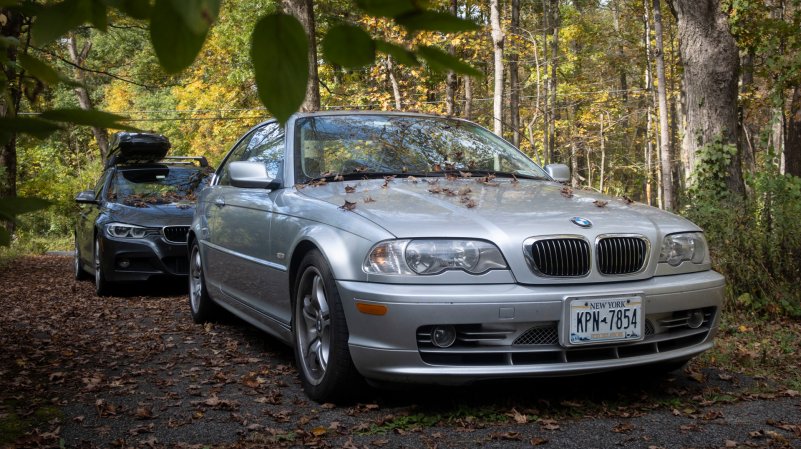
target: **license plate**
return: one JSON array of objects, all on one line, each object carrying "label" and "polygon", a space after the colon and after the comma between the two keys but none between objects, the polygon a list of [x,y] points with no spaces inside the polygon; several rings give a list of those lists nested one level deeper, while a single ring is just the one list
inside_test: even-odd
[{"label": "license plate", "polygon": [[634,341],[643,339],[643,330],[642,298],[634,296],[634,297],[600,298],[580,298],[571,300],[569,304],[570,315],[569,344],[578,345],[609,342]]}]

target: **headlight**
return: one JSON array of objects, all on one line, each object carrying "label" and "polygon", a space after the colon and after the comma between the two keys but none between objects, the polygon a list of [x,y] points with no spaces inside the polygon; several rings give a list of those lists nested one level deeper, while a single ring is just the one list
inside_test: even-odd
[{"label": "headlight", "polygon": [[364,271],[371,274],[409,275],[413,274],[430,275],[437,274],[449,270],[460,270],[473,274],[480,274],[493,269],[506,269],[507,266],[498,248],[488,242],[473,240],[398,240],[379,243],[371,251],[364,264]]},{"label": "headlight", "polygon": [[105,228],[107,233],[110,237],[121,238],[136,238],[136,239],[145,237],[148,229],[144,227],[134,225],[119,223],[108,223]]},{"label": "headlight", "polygon": [[686,261],[690,261],[696,264],[702,263],[706,260],[708,253],[707,245],[703,234],[698,232],[691,233],[683,233],[667,235],[663,241],[659,261],[661,263],[667,263],[671,266],[677,266]]}]

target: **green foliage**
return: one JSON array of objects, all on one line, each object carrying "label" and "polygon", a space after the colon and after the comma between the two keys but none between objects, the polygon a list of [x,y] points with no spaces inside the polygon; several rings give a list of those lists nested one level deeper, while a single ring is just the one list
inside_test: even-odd
[{"label": "green foliage", "polygon": [[746,201],[729,194],[720,179],[724,175],[733,150],[728,146],[715,143],[704,148],[700,155],[695,185],[690,190],[691,198],[683,214],[703,228],[709,241],[714,268],[726,276],[729,300],[728,307],[753,311],[766,315],[780,315],[801,316],[801,292],[796,284],[801,277],[801,178],[779,174],[777,167],[768,164],[768,170],[748,177],[748,185],[753,193]]},{"label": "green foliage", "polygon": [[203,46],[210,28],[216,19],[220,8],[220,0],[157,0],[151,13],[150,26],[151,41],[162,67],[169,73],[176,73],[190,66]]},{"label": "green foliage", "polygon": [[280,122],[284,122],[296,111],[305,98],[308,75],[308,61],[307,56],[308,40],[301,24],[293,17],[283,14],[271,14],[261,19],[256,25],[253,32],[250,54],[253,62],[255,78],[261,100]]},{"label": "green foliage", "polygon": [[342,24],[334,27],[329,30],[322,42],[322,46],[323,50],[329,59],[334,63],[347,68],[357,68],[372,63],[375,59],[376,44],[364,30],[358,27],[346,24]]}]

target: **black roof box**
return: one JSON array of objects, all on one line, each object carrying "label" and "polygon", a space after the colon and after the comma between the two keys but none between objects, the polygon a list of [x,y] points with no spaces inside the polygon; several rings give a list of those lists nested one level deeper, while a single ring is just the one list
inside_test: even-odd
[{"label": "black roof box", "polygon": [[118,132],[113,135],[109,147],[109,155],[106,166],[111,166],[117,164],[136,162],[150,162],[157,161],[165,157],[171,145],[167,137],[159,134],[150,133]]}]

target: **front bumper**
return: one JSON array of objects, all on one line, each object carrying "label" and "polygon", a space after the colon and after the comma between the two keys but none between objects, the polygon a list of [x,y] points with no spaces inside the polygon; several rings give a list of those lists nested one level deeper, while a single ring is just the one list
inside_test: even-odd
[{"label": "front bumper", "polygon": [[[115,239],[103,235],[99,237],[101,253],[101,265],[105,279],[111,282],[144,281],[156,276],[186,276],[188,272],[188,260],[187,245],[183,243],[171,243],[164,240],[161,236],[155,235],[139,239]],[[123,266],[125,260],[129,266]]]},{"label": "front bumper", "polygon": [[[481,379],[581,374],[661,362],[688,359],[710,348],[717,329],[723,297],[724,278],[713,270],[697,273],[656,277],[646,280],[599,284],[540,286],[509,284],[477,285],[406,285],[337,281],[348,325],[350,351],[355,365],[362,375],[370,379],[409,382],[444,383],[462,383]],[[636,295],[643,297],[643,313],[647,320],[643,341],[573,347],[565,345],[565,323],[567,299],[578,297],[606,297]],[[433,325],[455,325],[477,330],[472,336],[496,334],[494,339],[478,340],[444,349],[427,345],[425,331]],[[363,314],[356,309],[355,301],[386,306],[388,312],[382,316]],[[703,311],[705,318],[700,327],[690,327],[682,317],[695,309]],[[535,341],[527,339],[531,331],[543,329],[552,336]]]}]

